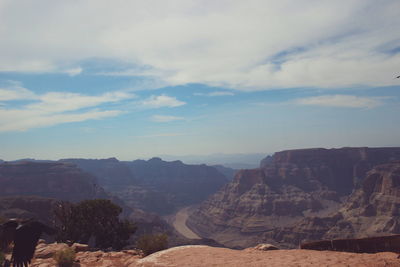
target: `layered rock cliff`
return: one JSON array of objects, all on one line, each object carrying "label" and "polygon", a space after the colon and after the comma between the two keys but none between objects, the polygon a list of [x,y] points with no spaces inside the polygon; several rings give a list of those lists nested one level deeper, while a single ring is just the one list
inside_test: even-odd
[{"label": "layered rock cliff", "polygon": [[59,162],[66,162],[74,164],[86,172],[90,173],[96,177],[99,184],[108,190],[119,189],[127,185],[133,184],[137,182],[134,175],[129,168],[125,163],[120,161],[115,158],[110,158],[106,159],[63,159]]},{"label": "layered rock cliff", "polygon": [[163,215],[170,213],[184,206],[200,203],[210,195],[216,192],[223,185],[228,182],[228,179],[214,168],[206,165],[188,165],[178,161],[167,162],[157,158],[153,158],[149,160],[119,161],[114,158],[108,159],[65,159],[61,161],[75,164],[80,168],[89,173],[97,177],[100,185],[110,192],[124,200],[127,204],[144,210],[150,212],[154,212]]},{"label": "layered rock cliff", "polygon": [[[367,172],[377,165],[400,158],[400,148],[343,148],[341,149],[307,149],[286,151],[275,153],[272,160],[263,161],[262,167],[258,169],[239,171],[234,180],[206,201],[189,217],[188,226],[201,236],[214,239],[222,244],[233,247],[246,247],[261,242],[280,243],[288,247],[295,247],[304,239],[317,239],[329,235],[329,230],[332,236],[335,227],[340,227],[343,232],[352,227],[352,222],[344,219],[347,213],[338,213],[339,209],[345,209],[344,200],[354,191],[364,187],[364,194],[354,192],[347,203],[354,199],[354,205],[364,205],[367,213],[380,215],[376,209],[390,217],[389,212],[397,209],[397,199],[389,189],[385,189],[380,193],[374,193],[374,198],[366,197],[367,192],[374,192],[375,188],[392,188],[388,179],[378,178],[379,174],[371,174],[365,179]],[[367,230],[360,228],[353,229],[353,233],[345,237],[350,237]],[[394,228],[387,227],[389,232],[394,233]],[[375,203],[372,208],[364,203]],[[381,201],[374,200],[377,196]],[[349,212],[349,217],[354,216]]]},{"label": "layered rock cliff", "polygon": [[102,188],[98,185],[95,177],[70,164],[51,162],[42,163],[36,162],[18,162],[16,163],[6,163],[0,164],[0,196],[32,195],[37,196],[52,198],[76,202],[86,199],[101,198],[107,198],[107,195]]},{"label": "layered rock cliff", "polygon": [[0,197],[0,217],[5,218],[15,218],[28,219],[33,218],[41,221],[47,224],[51,225],[53,217],[52,211],[56,204],[57,205],[58,201],[54,199],[35,196],[19,196],[15,197]]},{"label": "layered rock cliff", "polygon": [[400,234],[400,161],[394,161],[389,163],[379,165],[374,167],[367,175],[363,182],[361,187],[354,191],[346,202],[345,201],[336,216],[340,218],[337,224],[326,232],[323,237],[326,238],[336,238],[342,236],[358,237],[365,236],[372,236],[378,234],[382,235],[387,234]]},{"label": "layered rock cliff", "polygon": [[[157,158],[153,158],[147,161],[139,160],[127,163],[129,167],[138,180],[139,191],[137,188],[127,188],[135,193],[129,193],[130,201],[138,206],[145,204],[142,208],[146,210],[156,212],[160,214],[167,214],[181,207],[200,203],[210,195],[219,190],[222,186],[228,182],[228,179],[214,168],[206,165],[189,165],[185,164],[180,161],[167,162]],[[149,195],[140,192],[140,188],[148,190]]]}]

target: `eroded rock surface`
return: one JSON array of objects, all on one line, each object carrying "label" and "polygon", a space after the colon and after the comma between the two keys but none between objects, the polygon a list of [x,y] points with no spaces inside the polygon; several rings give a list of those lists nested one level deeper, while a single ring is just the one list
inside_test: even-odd
[{"label": "eroded rock surface", "polygon": [[185,164],[180,161],[174,161],[168,162],[158,158],[153,158],[149,160],[119,161],[113,157],[108,159],[65,159],[60,161],[76,164],[80,168],[88,172],[97,177],[99,182],[105,189],[121,198],[128,206],[139,208],[148,212],[154,212],[160,215],[164,215],[169,214],[181,207],[199,203],[215,192],[228,182],[228,178],[214,168],[206,165],[193,165]]},{"label": "eroded rock surface", "polygon": [[[344,148],[340,149],[314,149],[292,150],[275,153],[272,160],[263,161],[261,169],[243,170],[238,173],[233,181],[206,201],[189,217],[188,226],[202,237],[211,238],[229,247],[246,247],[265,242],[285,247],[297,247],[302,240],[307,239],[317,240],[335,233],[341,237],[352,237],[358,234],[374,233],[378,235],[384,233],[397,233],[397,219],[388,219],[398,213],[398,204],[400,195],[395,188],[399,182],[396,167],[383,166],[371,171],[366,178],[368,172],[378,165],[400,159],[400,148]],[[360,211],[368,219],[358,219]],[[352,194],[349,200],[345,201]]]},{"label": "eroded rock surface", "polygon": [[18,162],[16,163],[4,163],[0,164],[0,196],[11,196],[32,195],[44,197],[53,198],[70,201],[79,201],[87,199],[102,198],[106,198],[107,195],[102,188],[98,185],[95,177],[70,164],[50,162]]}]

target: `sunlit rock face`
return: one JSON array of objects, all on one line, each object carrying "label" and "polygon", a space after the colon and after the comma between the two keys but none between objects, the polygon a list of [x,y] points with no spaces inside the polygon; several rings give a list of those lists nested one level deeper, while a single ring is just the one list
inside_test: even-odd
[{"label": "sunlit rock face", "polygon": [[[377,165],[400,159],[400,148],[343,148],[339,149],[310,149],[292,150],[275,153],[272,159],[263,160],[259,169],[239,171],[234,180],[206,201],[189,217],[188,224],[194,231],[204,237],[215,239],[219,242],[232,247],[247,247],[261,242],[276,243],[290,247],[295,247],[304,239],[317,239],[323,236],[343,219],[343,213],[338,213],[339,209],[343,209],[344,202],[352,192],[362,187],[385,188],[391,188],[391,183],[375,178],[378,183],[386,186],[375,185],[374,181],[368,182],[371,178],[366,179],[367,173]],[[349,228],[349,224],[343,221],[341,226],[345,229]],[[382,194],[386,195],[391,190],[387,189]],[[353,231],[348,235],[353,236],[358,231]],[[387,206],[387,203],[375,205]],[[392,199],[392,196],[384,199]],[[394,199],[391,203],[398,201]]]},{"label": "sunlit rock face", "polygon": [[342,206],[338,213],[343,217],[335,226],[324,234],[325,237],[336,237],[348,234],[352,236],[360,237],[365,235],[370,236],[377,233],[384,234],[400,233],[400,161],[394,161],[389,163],[378,165],[369,171],[361,186],[354,191]]}]

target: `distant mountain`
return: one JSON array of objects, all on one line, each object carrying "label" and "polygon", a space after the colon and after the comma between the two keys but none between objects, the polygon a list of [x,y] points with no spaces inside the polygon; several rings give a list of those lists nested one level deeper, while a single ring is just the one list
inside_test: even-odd
[{"label": "distant mountain", "polygon": [[[340,149],[306,149],[285,151],[276,153],[262,163],[262,168],[239,171],[234,180],[208,199],[189,217],[188,226],[200,236],[213,239],[227,246],[234,247],[246,247],[259,243],[273,243],[289,247],[297,247],[302,240],[333,236],[337,237],[365,235],[384,233],[400,233],[397,221],[400,215],[400,194],[396,191],[400,181],[399,168],[389,162],[400,159],[400,148],[342,148]],[[342,202],[349,197],[349,202]]]},{"label": "distant mountain", "polygon": [[222,165],[234,169],[249,169],[258,167],[260,161],[267,155],[264,153],[240,154],[228,154],[216,153],[218,154],[202,155],[186,155],[180,156],[164,155],[160,155],[160,157],[168,161],[180,160],[187,164],[197,164],[218,165]]},{"label": "distant mountain", "polygon": [[231,168],[223,166],[224,165],[214,165],[210,167],[214,167],[216,169],[226,177],[230,180],[232,180],[236,174],[238,170],[236,169]]},{"label": "distant mountain", "polygon": [[87,172],[95,176],[100,185],[111,191],[123,187],[127,185],[131,185],[137,183],[134,175],[126,163],[120,161],[115,158],[110,158],[106,159],[61,159],[60,162],[66,162],[74,164],[78,167]]},{"label": "distant mountain", "polygon": [[228,182],[228,178],[214,168],[206,165],[188,165],[178,161],[167,162],[157,158],[153,158],[149,160],[119,161],[113,157],[108,159],[64,159],[59,161],[75,164],[83,170],[97,177],[99,184],[112,193],[124,200],[127,204],[150,212],[154,212],[162,215],[170,213],[180,207],[200,203]]},{"label": "distant mountain", "polygon": [[153,158],[147,161],[139,160],[126,163],[139,181],[136,187],[127,188],[129,192],[125,191],[125,194],[120,196],[130,197],[129,202],[133,203],[145,210],[155,212],[161,214],[167,214],[180,207],[200,203],[227,183],[228,179],[214,168],[206,165],[188,165],[178,161],[169,162],[161,160],[160,158]]},{"label": "distant mountain", "polygon": [[15,163],[6,163],[0,164],[0,196],[14,196],[18,195],[47,197],[76,202],[85,199],[104,198],[108,197],[104,190],[98,185],[95,177],[70,164],[54,162],[49,163],[37,162],[19,162]]}]

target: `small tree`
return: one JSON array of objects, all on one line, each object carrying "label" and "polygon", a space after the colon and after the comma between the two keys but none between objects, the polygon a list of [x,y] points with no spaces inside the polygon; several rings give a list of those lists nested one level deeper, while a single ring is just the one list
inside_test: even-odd
[{"label": "small tree", "polygon": [[68,240],[73,242],[88,243],[92,237],[95,241],[95,246],[101,248],[107,248],[112,247],[116,249],[120,249],[124,246],[128,244],[129,237],[136,231],[136,226],[127,220],[120,220],[119,215],[123,210],[109,200],[103,199],[96,199],[94,200],[86,200],[76,204],[66,203],[62,203],[55,209],[55,213],[59,230],[57,238],[58,241],[66,241]]}]

